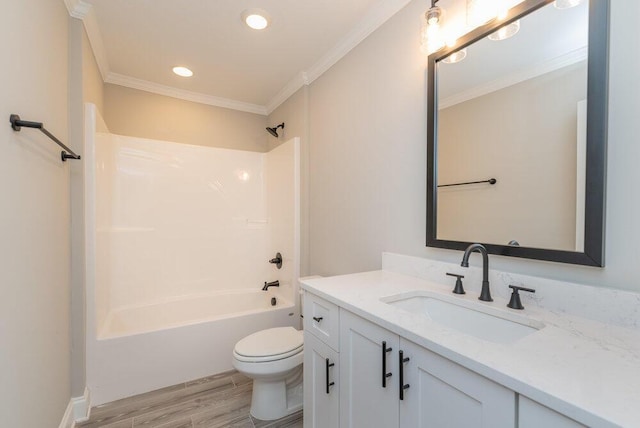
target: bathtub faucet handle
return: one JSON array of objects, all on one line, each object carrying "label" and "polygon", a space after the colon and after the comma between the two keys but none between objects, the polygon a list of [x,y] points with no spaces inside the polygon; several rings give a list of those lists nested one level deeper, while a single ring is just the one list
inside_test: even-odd
[{"label": "bathtub faucet handle", "polygon": [[269,263],[274,264],[276,265],[277,269],[281,269],[283,261],[282,256],[280,252],[278,252],[275,258],[269,260]]},{"label": "bathtub faucet handle", "polygon": [[264,281],[264,285],[262,289],[263,291],[267,291],[269,287],[279,287],[279,280],[275,280],[277,281],[269,282]]}]

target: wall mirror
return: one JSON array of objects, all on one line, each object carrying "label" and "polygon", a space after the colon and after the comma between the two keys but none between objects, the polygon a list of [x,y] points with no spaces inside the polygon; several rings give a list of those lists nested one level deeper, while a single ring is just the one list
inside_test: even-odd
[{"label": "wall mirror", "polygon": [[[454,47],[444,48],[428,57],[428,163],[427,186],[427,246],[461,250],[471,243],[482,242],[492,254],[603,267],[607,117],[609,0],[585,0],[575,7],[562,8],[552,0],[526,0],[510,10],[505,19],[491,21],[461,38]],[[518,30],[513,36],[500,40],[505,34]]]}]

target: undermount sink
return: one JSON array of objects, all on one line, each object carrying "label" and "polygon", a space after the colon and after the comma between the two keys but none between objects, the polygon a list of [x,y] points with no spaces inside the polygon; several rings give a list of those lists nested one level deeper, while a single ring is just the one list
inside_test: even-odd
[{"label": "undermount sink", "polygon": [[480,303],[461,300],[460,304],[447,301],[426,292],[412,292],[380,299],[385,303],[408,312],[424,316],[438,324],[481,339],[493,342],[507,344],[512,343],[539,330],[544,327],[543,323],[515,314],[507,314],[490,307],[482,308]]}]

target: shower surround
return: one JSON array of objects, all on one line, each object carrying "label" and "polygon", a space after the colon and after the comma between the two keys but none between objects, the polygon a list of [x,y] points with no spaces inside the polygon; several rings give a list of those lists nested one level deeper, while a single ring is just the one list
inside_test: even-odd
[{"label": "shower surround", "polygon": [[[92,105],[87,105],[85,146],[87,271],[87,382],[94,405],[232,369],[231,354],[236,341],[251,333],[265,328],[290,325],[299,328],[298,278],[299,254],[299,140],[295,138],[267,153],[262,153],[179,144],[110,134]],[[284,260],[281,270],[268,262],[279,251]],[[264,281],[280,280],[280,287],[261,291]],[[271,297],[276,297],[276,305],[272,307]]]}]

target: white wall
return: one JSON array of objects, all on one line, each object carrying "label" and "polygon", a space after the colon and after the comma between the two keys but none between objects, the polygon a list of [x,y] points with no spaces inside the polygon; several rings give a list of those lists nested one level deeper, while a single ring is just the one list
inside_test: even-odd
[{"label": "white wall", "polygon": [[8,121],[10,113],[19,114],[23,119],[43,122],[48,129],[63,141],[68,141],[68,14],[62,1],[23,0],[15,2],[3,2],[0,26],[7,50],[0,60],[0,116],[2,125],[0,129],[0,193],[3,200],[0,221],[3,226],[0,242],[0,284],[2,296],[0,300],[0,427],[58,427],[70,398],[70,340],[69,336],[70,288],[69,278],[70,250],[69,163],[61,162],[59,148],[36,129],[23,129],[19,134],[11,130]]},{"label": "white wall", "polygon": [[[420,19],[428,5],[421,1],[413,1],[312,84],[309,89],[310,165],[310,273],[327,275],[379,269],[381,250],[456,262],[461,258],[460,252],[425,248],[426,188],[426,98],[425,89],[426,57],[420,53],[419,39]],[[614,0],[611,5],[609,129],[606,264],[603,269],[491,256],[491,265],[502,270],[614,288],[640,290],[638,259],[640,252],[636,243],[640,235],[640,201],[633,197],[633,187],[640,184],[640,145],[634,140],[640,133],[640,122],[634,117],[640,109],[640,88],[636,81],[640,71],[640,58],[632,53],[640,49],[640,32],[634,19],[640,15],[640,3],[630,0]]]}]

